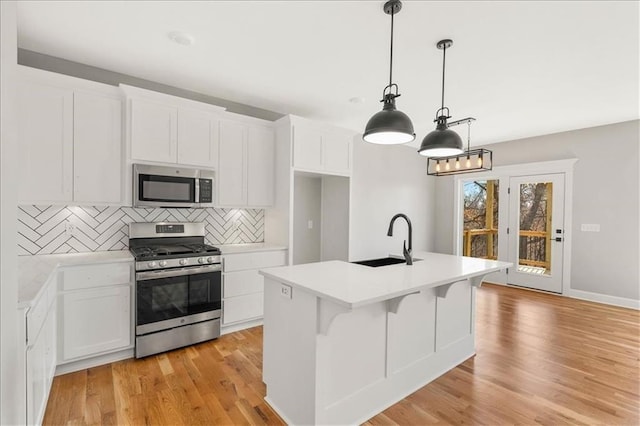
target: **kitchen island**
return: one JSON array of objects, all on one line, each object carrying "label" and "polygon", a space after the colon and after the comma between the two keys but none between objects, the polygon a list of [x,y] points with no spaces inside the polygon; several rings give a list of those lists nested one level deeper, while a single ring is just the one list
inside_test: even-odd
[{"label": "kitchen island", "polygon": [[511,267],[510,263],[416,251],[414,265],[399,264],[377,268],[338,261],[333,261],[264,269],[260,273],[265,277],[263,379],[267,387],[266,400],[288,424],[349,424],[362,423],[474,355],[475,287],[480,286],[484,275]]}]

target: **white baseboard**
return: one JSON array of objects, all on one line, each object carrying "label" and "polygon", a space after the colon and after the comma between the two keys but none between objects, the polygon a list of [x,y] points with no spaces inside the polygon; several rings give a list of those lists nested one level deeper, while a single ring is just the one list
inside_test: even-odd
[{"label": "white baseboard", "polygon": [[[573,289],[570,289],[559,296],[568,297],[588,301],[610,305],[638,310],[640,310],[640,300],[619,297]],[[529,288],[516,286],[511,287],[521,289],[539,292],[547,294],[556,294]],[[484,283],[489,284],[507,286],[507,284],[493,281],[484,281]]]},{"label": "white baseboard", "polygon": [[133,358],[135,349],[131,348],[120,351],[103,355],[57,365],[55,373],[55,376],[57,376],[90,368],[126,359]]},{"label": "white baseboard", "polygon": [[221,327],[221,335],[225,335],[231,333],[253,327],[263,325],[263,318],[258,318],[256,319],[239,323],[235,323],[230,325],[226,325]]},{"label": "white baseboard", "polygon": [[640,310],[640,300],[607,295],[574,289],[569,289],[562,295],[569,297],[594,302],[638,310]]}]

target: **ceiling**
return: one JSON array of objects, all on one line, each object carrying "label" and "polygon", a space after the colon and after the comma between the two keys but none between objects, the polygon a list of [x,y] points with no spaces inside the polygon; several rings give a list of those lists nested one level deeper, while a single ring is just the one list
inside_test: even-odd
[{"label": "ceiling", "polygon": [[[18,3],[18,43],[21,48],[285,114],[291,113],[362,131],[369,117],[381,108],[382,90],[388,81],[390,17],[382,12],[383,1],[219,1],[199,2],[177,1],[31,1]],[[396,105],[413,119],[417,135],[416,145],[434,126],[433,119],[440,102],[442,52],[434,46],[439,39],[452,38],[455,45],[447,51],[446,100],[454,120],[470,116],[477,118],[472,127],[472,145],[479,145],[635,119],[639,118],[639,3],[635,1],[488,1],[404,1],[402,11],[395,17],[394,78],[402,94]],[[171,41],[167,33],[183,30],[194,37],[195,43],[187,47]],[[365,98],[361,103],[349,102],[353,98]],[[457,128],[466,140],[466,128]]]}]

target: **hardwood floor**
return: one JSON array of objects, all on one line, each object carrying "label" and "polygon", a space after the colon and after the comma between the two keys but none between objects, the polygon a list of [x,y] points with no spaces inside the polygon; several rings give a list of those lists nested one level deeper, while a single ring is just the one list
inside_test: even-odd
[{"label": "hardwood floor", "polygon": [[[409,424],[583,424],[640,425],[640,312],[497,285],[483,285],[477,294],[476,350],[477,355],[368,421],[366,425]],[[44,420],[45,425],[76,424],[160,425],[199,424],[284,424],[263,399],[266,389],[261,380],[262,354],[262,327],[257,327],[221,337],[214,341],[139,360],[128,360],[61,376],[55,377]]]}]

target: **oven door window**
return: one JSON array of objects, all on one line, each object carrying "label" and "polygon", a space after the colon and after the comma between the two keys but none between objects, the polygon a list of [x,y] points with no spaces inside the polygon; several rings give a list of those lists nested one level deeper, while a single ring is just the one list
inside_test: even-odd
[{"label": "oven door window", "polygon": [[195,178],[189,178],[170,176],[165,176],[140,174],[138,183],[139,187],[138,190],[140,201],[173,202],[196,203],[196,197]]},{"label": "oven door window", "polygon": [[221,310],[221,272],[216,272],[146,280],[137,281],[137,326],[186,316],[203,312]]}]

